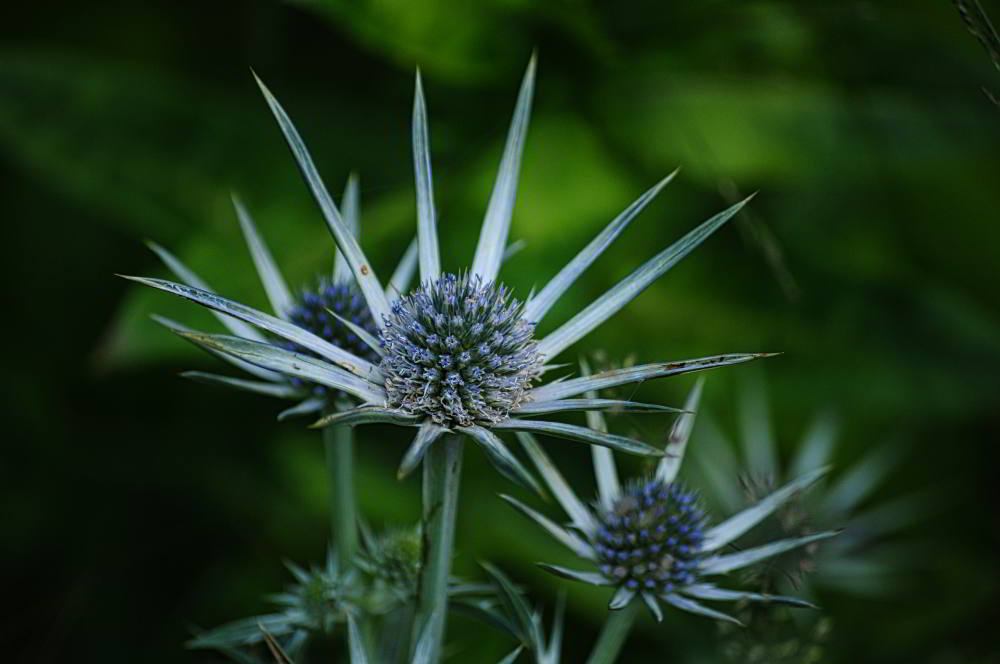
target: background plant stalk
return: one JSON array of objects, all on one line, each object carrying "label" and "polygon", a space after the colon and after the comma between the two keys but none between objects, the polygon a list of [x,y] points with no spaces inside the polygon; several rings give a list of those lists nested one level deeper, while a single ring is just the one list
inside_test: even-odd
[{"label": "background plant stalk", "polygon": [[446,623],[449,579],[453,552],[463,441],[460,436],[447,436],[430,447],[423,461],[423,562],[420,579],[417,618],[415,624],[418,640],[427,644],[429,655],[426,661],[435,662],[439,660]]},{"label": "background plant stalk", "polygon": [[[350,426],[326,426],[322,431],[329,484],[329,495],[332,536],[338,559],[343,569],[351,565],[357,549],[358,537],[355,490],[353,479],[353,431]],[[327,414],[334,412],[335,408],[328,408]]]}]

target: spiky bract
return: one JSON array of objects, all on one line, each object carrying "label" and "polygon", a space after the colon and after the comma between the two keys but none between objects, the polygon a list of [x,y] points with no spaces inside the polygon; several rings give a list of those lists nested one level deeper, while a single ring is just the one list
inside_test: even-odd
[{"label": "spiky bract", "polygon": [[[377,332],[376,326],[364,299],[352,282],[335,283],[326,278],[320,278],[314,290],[305,290],[288,314],[290,321],[337,346],[371,362],[378,362],[379,358],[375,351],[371,348],[343,323],[330,313],[331,311],[342,318],[362,328],[374,336]],[[296,386],[309,388],[318,396],[336,396],[341,393],[330,394],[333,390],[323,386],[307,383],[300,378],[292,376],[289,380]],[[287,350],[318,357],[315,353],[289,341],[283,341],[281,345]]]},{"label": "spiky bract", "polygon": [[506,419],[511,410],[521,403],[532,383],[541,374],[541,357],[536,349],[533,324],[522,317],[523,304],[512,297],[505,286],[484,282],[477,276],[445,274],[435,281],[427,283],[393,304],[391,316],[387,317],[381,339],[385,353],[382,362],[388,405],[412,414],[423,414],[441,426],[449,427],[496,423]]},{"label": "spiky bract", "polygon": [[600,526],[595,533],[593,545],[601,565],[601,572],[612,581],[629,589],[671,593],[677,588],[694,582],[704,536],[705,514],[697,504],[696,494],[686,490],[679,484],[651,480],[629,484],[608,510],[599,513]]}]

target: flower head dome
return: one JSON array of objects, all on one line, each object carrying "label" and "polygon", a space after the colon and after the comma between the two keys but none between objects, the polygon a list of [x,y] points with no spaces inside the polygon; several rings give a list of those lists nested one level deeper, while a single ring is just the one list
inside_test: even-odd
[{"label": "flower head dome", "polygon": [[[544,336],[536,331],[554,305],[672,179],[676,172],[664,177],[627,207],[533,296],[518,302],[499,279],[514,210],[534,88],[535,62],[532,58],[521,86],[495,184],[486,209],[476,248],[467,269],[448,273],[441,270],[426,108],[421,81],[417,75],[413,111],[413,156],[416,185],[417,244],[411,256],[419,266],[421,286],[408,294],[404,279],[382,283],[360,245],[348,204],[341,210],[333,201],[302,139],[285,110],[261,81],[257,81],[336,243],[344,273],[350,272],[378,334],[364,323],[344,322],[367,348],[286,319],[288,295],[261,242],[250,245],[277,316],[271,316],[218,295],[193,280],[184,285],[156,279],[132,278],[139,282],[197,302],[223,315],[235,336],[205,334],[174,328],[189,340],[267,376],[281,375],[351,395],[358,407],[323,418],[316,426],[386,422],[418,429],[400,466],[401,477],[417,467],[429,446],[447,432],[460,433],[481,447],[500,472],[532,488],[537,483],[497,434],[514,431],[541,433],[645,456],[663,455],[656,446],[589,427],[546,419],[545,415],[607,409],[653,411],[665,408],[626,400],[581,398],[585,392],[749,361],[767,354],[741,353],[639,365],[586,377],[542,381],[544,370],[554,358],[608,320],[739,212],[746,200],[721,211],[654,255],[616,285]],[[293,345],[282,347],[261,336],[258,328]],[[316,409],[315,400],[306,399],[297,410]]]},{"label": "flower head dome", "polygon": [[410,414],[427,416],[435,423],[445,427],[501,423],[524,399],[533,382],[541,374],[541,358],[533,336],[534,326],[522,317],[523,305],[511,296],[505,287],[482,282],[479,276],[446,274],[394,302],[381,337],[385,355],[381,365],[385,380],[388,404]]}]

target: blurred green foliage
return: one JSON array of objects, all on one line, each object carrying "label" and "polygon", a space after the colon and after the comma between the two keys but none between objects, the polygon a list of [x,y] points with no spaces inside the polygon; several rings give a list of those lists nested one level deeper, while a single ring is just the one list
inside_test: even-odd
[{"label": "blurred green foliage", "polygon": [[[979,89],[995,82],[995,72],[948,2],[778,1],[673,3],[365,1],[315,0],[290,4],[250,0],[213,3],[24,3],[4,8],[0,31],[0,190],[7,219],[3,254],[7,343],[3,388],[8,432],[0,475],[8,615],[0,637],[12,661],[203,661],[180,650],[193,625],[212,625],[267,607],[260,597],[284,584],[281,559],[320,560],[325,548],[325,486],[318,437],[296,425],[273,422],[279,403],[175,380],[179,369],[218,366],[147,320],[154,311],[212,330],[215,321],[192,306],[126,285],[111,273],[163,274],[140,240],[151,237],[172,249],[223,293],[256,306],[265,303],[227,200],[232,188],[244,197],[292,284],[328,268],[333,246],[247,70],[252,65],[293,114],[333,191],[356,169],[361,175],[364,246],[385,275],[412,237],[415,216],[408,130],[414,66],[422,66],[427,91],[445,268],[462,265],[473,249],[521,71],[532,49],[539,50],[540,75],[512,235],[529,243],[504,272],[521,294],[543,282],[621,208],[677,165],[683,173],[553,311],[550,327],[592,299],[645,258],[741,193],[760,190],[749,212],[573,350],[633,353],[643,362],[731,351],[782,350],[767,366],[779,440],[788,440],[818,408],[834,408],[844,425],[837,463],[855,462],[877,441],[898,439],[906,460],[885,495],[925,488],[936,504],[913,530],[928,544],[911,582],[890,598],[820,597],[837,624],[830,661],[994,662],[993,607],[998,588],[996,494],[991,490],[1000,422],[1000,226],[1000,116]],[[494,498],[506,485],[470,454],[459,521],[457,570],[475,578],[477,559],[489,558],[550,605],[559,585],[531,565],[565,555]],[[397,525],[417,519],[418,483],[393,479],[404,434],[376,427],[360,430],[360,501],[370,521]],[[712,661],[713,627],[673,614],[665,625],[642,624],[629,661],[665,657],[678,662]],[[581,658],[604,611],[604,593],[570,588],[567,657]],[[511,647],[501,635],[468,627],[455,620],[456,661],[496,660]],[[705,401],[719,420],[732,418],[736,369],[710,376]],[[589,459],[584,449],[552,440],[548,449],[570,476],[586,481]],[[690,380],[642,386],[643,399],[679,403]],[[648,415],[642,425],[661,436],[670,423]]]}]

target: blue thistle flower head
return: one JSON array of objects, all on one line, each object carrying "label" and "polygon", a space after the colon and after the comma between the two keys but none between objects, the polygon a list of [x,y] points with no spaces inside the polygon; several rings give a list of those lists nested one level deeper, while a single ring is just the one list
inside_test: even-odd
[{"label": "blue thistle flower head", "polygon": [[[305,290],[287,313],[289,321],[326,341],[370,362],[378,362],[379,356],[361,338],[337,317],[347,320],[372,335],[378,334],[376,325],[362,295],[351,281],[338,282],[322,276],[314,289]],[[335,398],[347,395],[339,391],[292,376],[289,381],[295,386],[310,389],[314,395]],[[284,340],[279,344],[287,350],[313,357],[319,357],[316,353],[292,341]]]},{"label": "blue thistle flower head", "polygon": [[629,589],[668,593],[695,581],[707,517],[698,504],[697,494],[678,483],[667,483],[654,478],[645,481],[634,481],[624,487],[609,509],[597,512],[598,526],[592,537],[592,543],[601,572],[612,583]]},{"label": "blue thistle flower head", "polygon": [[468,427],[474,424],[493,424],[504,420],[524,399],[533,382],[540,375],[542,362],[534,337],[534,325],[522,317],[523,304],[513,297],[505,286],[483,281],[479,276],[445,274],[394,302],[380,337],[385,353],[382,363],[388,404],[409,414],[426,416],[439,425]]}]

